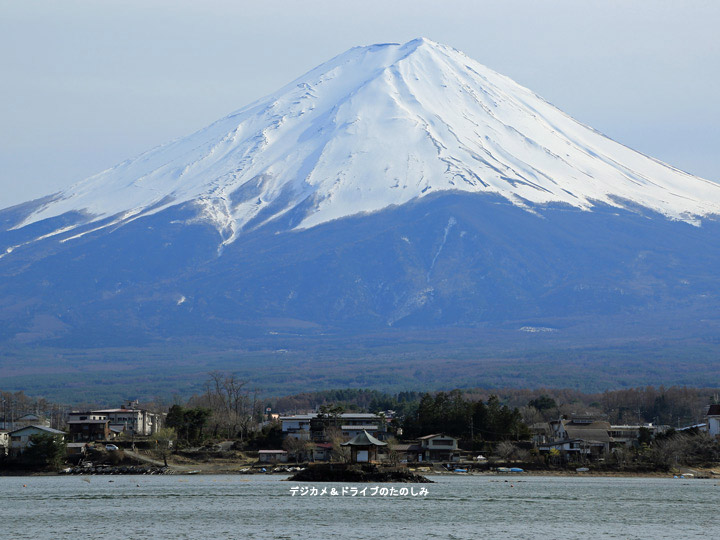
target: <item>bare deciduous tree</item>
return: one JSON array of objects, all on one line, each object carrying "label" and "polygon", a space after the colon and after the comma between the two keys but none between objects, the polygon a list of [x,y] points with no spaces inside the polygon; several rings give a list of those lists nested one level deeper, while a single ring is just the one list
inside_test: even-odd
[{"label": "bare deciduous tree", "polygon": [[283,449],[288,452],[288,454],[294,457],[297,464],[301,461],[308,460],[314,446],[312,442],[291,436],[287,436],[283,441]]},{"label": "bare deciduous tree", "polygon": [[213,437],[224,436],[244,440],[254,427],[260,412],[257,390],[248,388],[248,381],[239,378],[236,374],[213,371],[208,374],[209,378],[205,385],[205,393],[194,400],[194,405],[208,407],[212,412]]},{"label": "bare deciduous tree", "polygon": [[385,454],[387,463],[392,466],[397,466],[400,462],[400,458],[401,456],[396,447],[398,443],[397,439],[393,437],[389,437],[386,442],[387,442],[386,452]]},{"label": "bare deciduous tree", "polygon": [[350,452],[348,448],[341,445],[346,439],[342,434],[340,428],[333,426],[326,428],[325,433],[326,440],[332,445],[331,456],[331,460],[346,463],[350,461]]},{"label": "bare deciduous tree", "polygon": [[495,454],[505,461],[508,461],[516,456],[518,449],[515,445],[508,441],[502,441],[498,443],[495,449]]}]

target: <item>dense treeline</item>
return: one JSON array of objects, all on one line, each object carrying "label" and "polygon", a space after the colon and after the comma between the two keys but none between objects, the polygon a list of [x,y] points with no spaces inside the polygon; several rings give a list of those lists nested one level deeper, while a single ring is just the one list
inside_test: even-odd
[{"label": "dense treeline", "polygon": [[564,414],[584,413],[604,416],[613,424],[651,423],[675,426],[684,426],[702,421],[708,405],[718,401],[718,388],[658,387],[648,387],[608,391],[600,393],[585,393],[568,389],[554,389],[544,388],[535,390],[519,389],[506,389],[494,391],[470,390],[468,394],[478,399],[486,398],[491,393],[498,395],[502,402],[514,407],[524,407],[532,400],[544,395],[554,400],[557,406],[555,410],[551,411],[554,417]]},{"label": "dense treeline", "polygon": [[460,390],[454,390],[448,393],[424,394],[417,405],[416,412],[405,417],[403,424],[403,437],[412,438],[433,433],[444,433],[462,439],[466,448],[481,448],[485,442],[492,441],[527,439],[530,434],[518,409],[502,405],[497,396],[490,396],[487,401],[466,399]]},{"label": "dense treeline", "polygon": [[[516,421],[518,417],[527,424],[555,419],[562,415],[589,414],[603,417],[613,424],[653,423],[679,427],[703,422],[707,406],[718,401],[719,388],[649,387],[609,391],[601,393],[585,393],[570,389],[468,389],[429,393],[410,391],[390,394],[368,389],[340,389],[306,393],[276,398],[262,398],[260,390],[232,374],[210,372],[203,392],[177,404],[188,409],[204,409],[212,411],[203,424],[203,436],[247,439],[267,407],[282,414],[316,411],[322,407],[339,406],[345,411],[394,412],[393,417],[403,419],[405,431],[410,435],[418,432],[417,423],[422,422],[424,431],[451,430],[464,438],[475,439],[478,435],[487,441],[504,439],[505,435],[493,422],[511,426],[511,430],[517,431]],[[0,420],[6,418],[9,422],[28,412],[49,418],[53,427],[62,429],[68,407],[39,398],[31,398],[20,392],[0,392],[1,405]],[[178,434],[188,441],[197,438],[188,427],[188,421],[177,423]],[[169,410],[159,401],[153,404],[146,403],[142,406],[159,413]],[[93,405],[78,405],[73,409],[89,409]],[[482,406],[489,410],[490,419],[486,420]],[[501,413],[495,414],[496,403]],[[507,411],[515,413],[512,419]]]},{"label": "dense treeline", "polygon": [[179,443],[183,444],[193,445],[200,444],[203,440],[206,434],[205,429],[207,423],[212,414],[210,409],[201,407],[191,408],[186,408],[179,405],[172,405],[169,410],[165,422],[166,427],[174,429]]},{"label": "dense treeline", "polygon": [[[561,415],[588,414],[603,416],[612,424],[653,423],[677,427],[701,422],[709,404],[717,402],[719,390],[715,388],[664,387],[660,386],[608,391],[601,393],[585,393],[570,389],[496,389],[492,390],[474,389],[459,390],[466,401],[485,402],[495,395],[500,403],[512,409],[517,408],[527,423],[557,418]],[[374,412],[392,410],[399,416],[407,416],[417,409],[423,396],[421,392],[403,392],[396,394],[386,394],[375,390],[346,389],[312,392],[268,400],[273,409],[281,413],[291,413],[317,410],[321,405],[340,404],[348,411],[363,410]],[[528,404],[540,398],[544,401],[537,401],[531,411]],[[554,404],[549,408],[540,404]]]}]

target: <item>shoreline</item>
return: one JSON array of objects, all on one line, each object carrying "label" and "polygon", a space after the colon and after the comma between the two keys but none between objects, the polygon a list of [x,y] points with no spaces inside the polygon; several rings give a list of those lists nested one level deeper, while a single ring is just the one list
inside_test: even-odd
[{"label": "shoreline", "polygon": [[[525,477],[591,478],[666,478],[673,479],[682,475],[692,474],[694,476],[683,478],[687,480],[719,480],[720,476],[717,471],[694,469],[695,472],[630,472],[608,471],[581,472],[569,471],[525,471],[521,473],[495,472],[484,471],[463,473],[428,471],[430,472],[410,471],[423,476],[432,477],[465,477],[515,479],[521,479]],[[165,474],[140,474],[104,473],[72,474],[44,471],[40,472],[22,471],[0,471],[0,477],[76,477],[95,476],[99,477],[114,476],[266,476],[283,476],[289,479],[293,473],[283,471],[253,472],[230,470],[225,469],[209,470],[198,469],[191,471],[171,470],[172,471]]]}]

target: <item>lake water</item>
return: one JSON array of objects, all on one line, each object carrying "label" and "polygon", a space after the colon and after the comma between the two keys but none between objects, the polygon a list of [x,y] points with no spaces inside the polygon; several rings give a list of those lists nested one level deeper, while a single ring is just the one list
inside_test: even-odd
[{"label": "lake water", "polygon": [[[103,539],[215,539],[219,538],[356,539],[434,538],[455,539],[534,538],[573,539],[584,538],[667,539],[720,538],[720,484],[714,480],[680,480],[668,479],[456,476],[433,477],[435,484],[293,484],[278,476],[197,476],[0,477],[0,526],[4,537],[14,539],[98,538]],[[428,495],[372,496],[375,487],[428,489]],[[328,489],[327,495],[292,495],[291,487]],[[349,488],[346,496],[330,496],[329,489]],[[365,495],[350,496],[354,489],[369,488]]]}]

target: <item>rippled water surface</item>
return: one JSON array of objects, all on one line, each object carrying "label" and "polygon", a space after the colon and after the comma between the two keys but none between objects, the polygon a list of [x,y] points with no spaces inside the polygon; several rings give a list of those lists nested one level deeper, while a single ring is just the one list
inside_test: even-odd
[{"label": "rippled water surface", "polygon": [[[145,539],[150,538],[196,539],[218,538],[361,539],[448,538],[452,539],[525,538],[577,539],[582,538],[664,539],[720,538],[719,516],[720,486],[715,480],[525,477],[433,477],[436,483],[413,488],[426,487],[428,496],[371,496],[369,489],[364,496],[291,496],[291,488],[297,485],[276,476],[95,476],[91,477],[0,477],[0,523],[6,539],[95,538]],[[307,487],[342,489],[344,484],[302,484]],[[345,484],[349,488],[361,489],[375,485]]]}]

